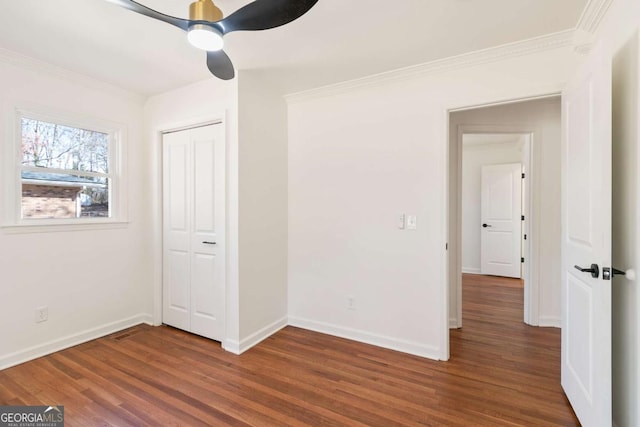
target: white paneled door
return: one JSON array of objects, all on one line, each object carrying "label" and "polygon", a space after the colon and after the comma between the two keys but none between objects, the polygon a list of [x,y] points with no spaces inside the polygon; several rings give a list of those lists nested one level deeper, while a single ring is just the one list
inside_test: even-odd
[{"label": "white paneled door", "polygon": [[604,280],[603,269],[611,267],[611,61],[600,48],[595,48],[563,93],[562,204],[562,385],[575,412],[583,426],[607,427],[612,425],[611,376],[611,281]]},{"label": "white paneled door", "polygon": [[477,225],[481,227],[481,274],[521,278],[521,236],[522,222],[521,218],[522,196],[522,166],[519,162],[512,164],[488,165],[482,166],[481,177],[481,224]]},{"label": "white paneled door", "polygon": [[163,323],[222,342],[224,334],[225,284],[225,153],[225,146],[222,123],[163,134]]}]

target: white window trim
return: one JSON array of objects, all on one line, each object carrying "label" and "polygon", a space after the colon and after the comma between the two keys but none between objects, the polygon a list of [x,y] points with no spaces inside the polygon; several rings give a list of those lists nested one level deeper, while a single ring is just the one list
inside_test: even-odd
[{"label": "white window trim", "polygon": [[[124,227],[128,224],[127,211],[127,195],[125,153],[127,134],[126,125],[106,120],[89,117],[79,113],[56,111],[51,109],[35,107],[23,108],[18,107],[14,109],[13,122],[7,131],[6,157],[5,166],[4,205],[2,230],[11,233],[24,233],[58,231],[68,231]],[[67,126],[92,130],[108,134],[110,141],[109,153],[110,197],[110,208],[111,216],[107,218],[28,219],[23,219],[21,212],[22,197],[21,184],[22,159],[21,122],[22,117]]]}]

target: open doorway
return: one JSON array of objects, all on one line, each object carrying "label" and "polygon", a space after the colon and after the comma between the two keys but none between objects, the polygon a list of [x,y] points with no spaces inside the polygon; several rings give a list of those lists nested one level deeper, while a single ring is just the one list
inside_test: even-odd
[{"label": "open doorway", "polygon": [[[514,248],[520,251],[521,265],[513,277],[521,276],[524,288],[521,321],[534,326],[560,327],[560,164],[560,97],[545,98],[450,112],[450,190],[449,265],[450,291],[449,324],[452,329],[463,327],[462,298],[463,274],[482,274],[482,236],[492,224],[482,218],[481,196],[482,166],[511,164],[513,171],[520,162],[525,179],[521,181],[522,198],[520,230],[512,231],[509,252],[515,260]],[[505,273],[484,273],[499,276],[510,275]],[[518,185],[511,179],[512,186]]]},{"label": "open doorway", "polygon": [[526,280],[522,261],[525,253],[527,237],[525,224],[528,192],[525,186],[526,172],[529,168],[529,146],[530,134],[463,133],[462,138],[462,262],[462,273],[500,276]]}]

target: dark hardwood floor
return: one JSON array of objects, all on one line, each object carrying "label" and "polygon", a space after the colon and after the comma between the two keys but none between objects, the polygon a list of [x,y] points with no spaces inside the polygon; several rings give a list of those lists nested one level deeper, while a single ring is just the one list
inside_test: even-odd
[{"label": "dark hardwood floor", "polygon": [[217,343],[167,327],[140,326],[32,361],[0,372],[0,405],[53,404],[65,405],[66,426],[195,426],[199,425],[276,426],[568,426],[579,425],[559,385],[559,330],[527,327],[522,322],[522,289],[511,280],[467,275],[464,279],[463,309],[464,329],[451,332],[451,361],[437,362],[299,329],[288,327],[241,356],[225,353]]}]

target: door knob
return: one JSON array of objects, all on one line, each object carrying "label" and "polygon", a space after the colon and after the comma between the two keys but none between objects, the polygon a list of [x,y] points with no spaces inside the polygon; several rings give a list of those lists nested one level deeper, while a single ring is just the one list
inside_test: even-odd
[{"label": "door knob", "polygon": [[485,228],[492,227],[492,226],[485,223],[481,225],[483,226],[481,227]]},{"label": "door knob", "polygon": [[581,267],[577,265],[573,266],[578,270],[582,272],[586,272],[591,273],[592,278],[598,278],[599,276],[599,268],[597,264],[591,264],[590,268],[581,268]]},{"label": "door knob", "polygon": [[609,280],[616,276],[625,276],[629,280],[635,280],[635,271],[630,269],[630,270],[623,271],[612,267],[611,268],[607,267],[603,267],[603,280]]}]

